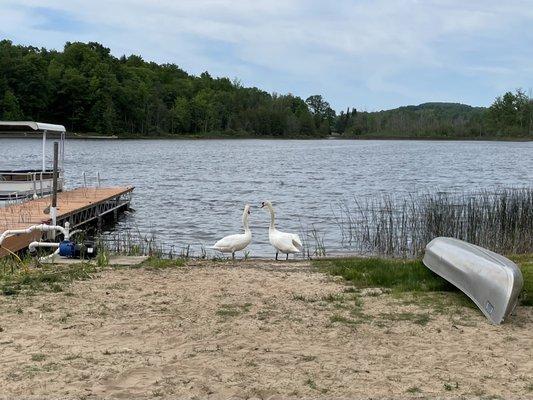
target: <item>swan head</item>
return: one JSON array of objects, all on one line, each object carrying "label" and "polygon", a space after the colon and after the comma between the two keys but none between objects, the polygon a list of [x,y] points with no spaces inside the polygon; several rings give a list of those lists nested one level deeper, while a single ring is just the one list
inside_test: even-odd
[{"label": "swan head", "polygon": [[250,210],[251,206],[248,204],[246,204],[244,208],[244,214],[248,214],[249,215],[251,214]]},{"label": "swan head", "polygon": [[261,208],[267,207],[267,208],[271,209],[272,207],[272,203],[270,201],[266,201],[261,203]]}]

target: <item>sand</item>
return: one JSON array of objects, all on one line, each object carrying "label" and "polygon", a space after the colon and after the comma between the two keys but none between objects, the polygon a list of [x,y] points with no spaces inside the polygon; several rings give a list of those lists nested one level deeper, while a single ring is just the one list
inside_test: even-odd
[{"label": "sand", "polygon": [[95,279],[73,283],[62,292],[0,297],[0,394],[8,398],[263,398],[349,398],[459,397],[500,396],[506,398],[533,398],[533,309],[521,307],[505,325],[493,326],[475,308],[459,305],[449,295],[436,295],[436,302],[385,293],[378,289],[353,294],[343,281],[315,271],[305,262],[285,262],[250,261],[236,263],[192,262],[186,267],[165,270],[111,269],[98,273]]}]

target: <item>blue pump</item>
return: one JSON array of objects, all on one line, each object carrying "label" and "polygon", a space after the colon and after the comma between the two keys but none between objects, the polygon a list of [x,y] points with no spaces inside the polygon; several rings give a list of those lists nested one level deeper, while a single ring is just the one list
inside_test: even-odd
[{"label": "blue pump", "polygon": [[76,245],[71,241],[68,240],[64,240],[60,242],[59,247],[59,255],[63,257],[70,258],[74,258],[76,253]]}]

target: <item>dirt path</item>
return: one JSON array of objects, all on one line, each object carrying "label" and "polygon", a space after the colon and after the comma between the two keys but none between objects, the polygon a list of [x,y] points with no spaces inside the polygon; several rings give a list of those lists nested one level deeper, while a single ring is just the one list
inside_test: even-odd
[{"label": "dirt path", "polygon": [[492,327],[476,309],[456,305],[444,295],[437,295],[434,299],[399,297],[376,290],[354,293],[341,281],[313,271],[304,263],[253,261],[232,265],[221,263],[199,263],[182,268],[161,270],[107,270],[94,279],[72,284],[64,292],[0,297],[0,393],[8,398],[27,396],[86,398],[178,397],[183,398],[266,398],[270,396],[329,397],[489,396],[533,398],[533,309],[521,308],[509,323]]}]

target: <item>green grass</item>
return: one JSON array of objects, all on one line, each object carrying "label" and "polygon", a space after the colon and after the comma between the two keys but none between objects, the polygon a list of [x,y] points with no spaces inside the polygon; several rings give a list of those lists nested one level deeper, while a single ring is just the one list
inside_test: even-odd
[{"label": "green grass", "polygon": [[[425,293],[432,292],[454,292],[454,300],[463,305],[471,304],[467,297],[461,293],[454,286],[425,267],[421,260],[384,259],[374,258],[348,258],[340,259],[313,260],[313,265],[323,271],[332,275],[341,276],[352,284],[357,289],[378,287],[390,289],[394,293],[411,293],[419,297]],[[509,256],[521,269],[524,280],[524,286],[520,298],[520,306],[533,306],[533,254]]]},{"label": "green grass", "polygon": [[311,388],[311,389],[316,390],[317,390],[317,386],[315,382],[312,378],[309,377],[305,382],[305,384]]},{"label": "green grass", "polygon": [[358,320],[356,320],[345,317],[339,314],[335,314],[330,317],[330,322],[333,323],[339,323],[347,325],[357,325],[361,322]]},{"label": "green grass", "polygon": [[216,315],[223,317],[223,318],[240,316],[238,315],[249,312],[252,305],[251,303],[246,303],[242,304],[222,304],[218,310],[216,311]]},{"label": "green grass", "polygon": [[520,305],[525,306],[533,306],[533,254],[526,254],[522,255],[515,255],[508,257],[513,261],[518,265],[519,265],[523,276],[524,284],[522,292],[520,296]]},{"label": "green grass", "polygon": [[350,258],[344,259],[314,260],[313,264],[320,269],[333,275],[340,276],[347,280],[357,288],[371,288],[376,287],[387,288],[400,292],[456,291],[455,287],[426,268],[420,260],[401,260],[370,258]]},{"label": "green grass", "polygon": [[151,257],[145,261],[142,265],[147,269],[151,269],[155,270],[160,269],[177,268],[185,266],[185,260],[181,259],[164,259],[155,257]]},{"label": "green grass", "polygon": [[15,295],[24,290],[31,291],[43,291],[62,292],[64,285],[76,280],[83,280],[91,278],[96,271],[96,267],[86,264],[76,264],[72,265],[50,266],[43,266],[40,268],[29,268],[25,267],[17,269],[5,269],[0,268],[0,293],[7,296],[11,295]]},{"label": "green grass", "polygon": [[444,383],[443,386],[446,391],[451,391],[459,388],[459,386],[458,382],[454,382],[456,383]]},{"label": "green grass", "polygon": [[401,313],[384,313],[380,314],[380,318],[384,320],[397,321],[410,321],[416,324],[424,326],[430,321],[430,316],[426,313],[419,313],[403,312]]},{"label": "green grass", "polygon": [[[97,259],[97,265],[85,263],[64,265],[50,265],[36,266],[34,260],[30,258],[25,259],[21,262],[8,257],[0,259],[0,295],[9,296],[16,295],[21,292],[44,291],[59,293],[65,291],[65,286],[74,281],[91,279],[95,273],[102,270],[108,266],[108,261],[103,262]],[[182,259],[173,259],[173,260],[151,257],[141,265],[148,270],[157,270],[182,267],[186,262]],[[65,292],[65,296],[73,296],[73,293]],[[112,266],[115,268],[120,268],[120,266]]]},{"label": "green grass", "polygon": [[31,360],[34,361],[39,361],[37,362],[44,361],[46,358],[47,357],[43,354],[37,353],[39,354],[34,354],[31,356]]}]

